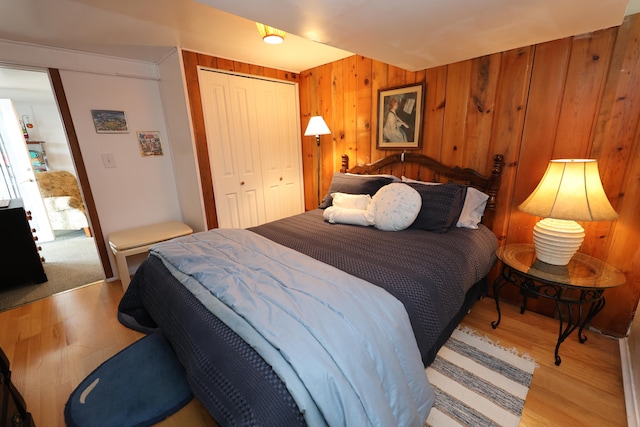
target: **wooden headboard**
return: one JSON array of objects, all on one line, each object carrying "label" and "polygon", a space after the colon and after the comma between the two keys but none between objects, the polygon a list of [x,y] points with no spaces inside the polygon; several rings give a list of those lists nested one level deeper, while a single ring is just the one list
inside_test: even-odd
[{"label": "wooden headboard", "polygon": [[[341,172],[346,172],[358,174],[373,174],[384,173],[432,182],[456,182],[473,187],[489,195],[483,221],[486,226],[492,229],[493,215],[496,208],[498,190],[500,186],[501,176],[504,164],[504,157],[500,154],[494,155],[491,175],[485,176],[470,168],[450,167],[422,154],[404,152],[390,155],[369,164],[359,165],[349,168],[349,160],[348,155],[342,155]],[[407,172],[417,170],[417,177]]]}]

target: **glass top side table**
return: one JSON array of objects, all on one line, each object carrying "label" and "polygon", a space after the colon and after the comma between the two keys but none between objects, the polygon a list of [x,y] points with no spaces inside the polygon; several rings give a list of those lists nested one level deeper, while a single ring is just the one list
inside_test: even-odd
[{"label": "glass top side table", "polygon": [[499,293],[506,284],[517,285],[524,297],[520,312],[524,314],[528,297],[542,297],[555,301],[560,324],[558,340],[555,349],[555,364],[560,366],[559,346],[577,327],[579,343],[583,343],[588,339],[583,333],[584,328],[605,307],[604,291],[609,288],[619,286],[625,283],[626,279],[623,273],[614,267],[602,261],[578,252],[566,266],[556,266],[539,261],[536,257],[534,246],[530,244],[509,244],[498,249],[496,253],[503,266],[502,271],[493,283],[493,293],[499,318],[491,324],[494,329],[500,324],[501,316],[499,301]]}]

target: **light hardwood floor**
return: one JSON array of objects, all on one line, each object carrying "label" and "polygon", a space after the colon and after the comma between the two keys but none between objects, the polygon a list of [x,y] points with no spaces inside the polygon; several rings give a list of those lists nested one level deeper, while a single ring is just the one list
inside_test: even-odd
[{"label": "light hardwood floor", "polygon": [[563,342],[560,348],[561,366],[555,366],[554,351],[558,335],[558,320],[527,311],[521,315],[518,306],[501,303],[502,319],[497,329],[492,329],[491,322],[498,319],[493,298],[485,298],[474,305],[461,324],[471,327],[507,348],[514,348],[533,357],[539,366],[534,372],[532,383],[526,399],[520,426],[527,427],[551,426],[566,427],[627,426],[618,340],[586,330],[587,340],[583,345],[579,343],[576,331]]},{"label": "light hardwood floor", "polygon": [[[64,427],[63,409],[69,395],[81,380],[105,360],[143,335],[126,328],[117,321],[116,309],[122,294],[120,283],[116,282],[100,282],[0,313],[0,346],[10,359],[14,383],[23,395],[38,427]],[[563,360],[559,367],[554,365],[553,351],[557,337],[558,324],[556,320],[528,312],[521,316],[517,307],[503,304],[502,324],[494,331],[489,323],[496,318],[495,306],[492,299],[486,298],[477,303],[462,323],[508,348],[513,347],[532,356],[540,366],[535,371],[532,384],[526,400],[521,426],[626,426],[626,419],[618,344],[617,340],[602,336],[594,332],[587,332],[589,339],[585,344],[579,344],[574,334],[561,345],[560,354]],[[176,426],[212,426],[216,425],[196,400],[158,425],[167,427]]]}]

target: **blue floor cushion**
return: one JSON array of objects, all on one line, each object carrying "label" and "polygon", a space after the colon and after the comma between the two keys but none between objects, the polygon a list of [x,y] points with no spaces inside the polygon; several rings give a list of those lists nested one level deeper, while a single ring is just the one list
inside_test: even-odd
[{"label": "blue floor cushion", "polygon": [[142,338],[106,361],[81,382],[71,395],[65,406],[65,420],[68,427],[105,427],[150,426],[164,419],[186,405],[193,397],[184,369],[178,360],[173,350],[160,331]]}]

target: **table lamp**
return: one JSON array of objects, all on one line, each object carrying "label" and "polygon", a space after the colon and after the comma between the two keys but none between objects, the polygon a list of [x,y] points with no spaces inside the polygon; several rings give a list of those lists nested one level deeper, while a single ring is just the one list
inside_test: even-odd
[{"label": "table lamp", "polygon": [[329,129],[322,116],[312,116],[305,131],[304,136],[315,136],[318,149],[318,159],[317,163],[318,177],[318,204],[320,203],[322,195],[321,194],[321,154],[320,135],[330,134],[331,132]]},{"label": "table lamp", "polygon": [[533,235],[535,249],[538,260],[553,265],[567,265],[582,243],[585,235],[584,228],[575,221],[598,221],[613,220],[618,217],[606,196],[601,182],[596,159],[563,159],[561,160],[551,160],[545,173],[535,190],[518,208],[523,212],[544,218],[535,225]]}]

